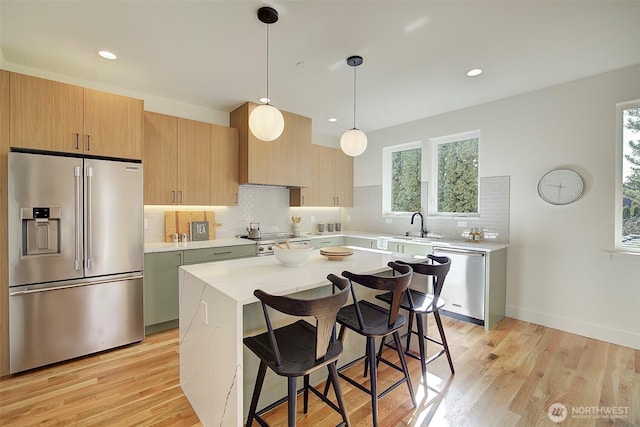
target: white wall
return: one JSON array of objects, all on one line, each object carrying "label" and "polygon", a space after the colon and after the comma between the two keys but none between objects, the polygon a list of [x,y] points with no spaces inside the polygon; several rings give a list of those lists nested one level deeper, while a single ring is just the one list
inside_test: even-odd
[{"label": "white wall", "polygon": [[[354,186],[381,185],[381,147],[478,129],[482,132],[480,146],[480,176],[510,176],[510,242],[508,252],[507,316],[583,335],[640,349],[640,256],[612,254],[614,248],[615,174],[615,107],[617,103],[640,98],[640,65],[585,79],[374,132],[368,133],[369,145],[366,152],[355,160]],[[548,170],[561,166],[574,168],[585,178],[586,189],[582,198],[569,206],[551,206],[537,196],[537,180]],[[377,209],[372,215],[381,215]]]}]

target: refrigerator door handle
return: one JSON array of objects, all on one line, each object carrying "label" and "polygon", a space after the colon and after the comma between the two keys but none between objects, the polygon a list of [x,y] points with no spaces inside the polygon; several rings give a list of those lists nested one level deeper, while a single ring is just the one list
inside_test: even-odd
[{"label": "refrigerator door handle", "polygon": [[76,271],[81,270],[81,262],[82,242],[81,238],[82,234],[81,229],[82,207],[81,194],[81,170],[80,166],[74,166],[75,192],[75,265],[74,267]]},{"label": "refrigerator door handle", "polygon": [[92,264],[92,180],[93,170],[91,166],[88,166],[86,169],[86,214],[86,242],[87,240],[86,249],[86,255],[87,261],[86,268],[91,270]]},{"label": "refrigerator door handle", "polygon": [[8,296],[14,296],[25,295],[44,292],[76,288],[80,287],[97,285],[102,284],[124,281],[143,279],[143,275],[136,275],[134,276],[125,277],[118,279],[111,279],[95,281],[78,283],[74,284],[57,286],[46,287],[34,289],[28,289],[10,292]]}]

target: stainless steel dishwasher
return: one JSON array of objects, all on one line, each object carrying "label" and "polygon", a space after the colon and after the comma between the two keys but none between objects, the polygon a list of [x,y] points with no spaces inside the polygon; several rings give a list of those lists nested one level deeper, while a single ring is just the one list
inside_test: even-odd
[{"label": "stainless steel dishwasher", "polygon": [[451,267],[445,281],[441,296],[445,300],[444,313],[456,318],[484,326],[485,282],[485,252],[473,250],[433,246],[432,253],[437,256],[445,256],[451,258]]}]

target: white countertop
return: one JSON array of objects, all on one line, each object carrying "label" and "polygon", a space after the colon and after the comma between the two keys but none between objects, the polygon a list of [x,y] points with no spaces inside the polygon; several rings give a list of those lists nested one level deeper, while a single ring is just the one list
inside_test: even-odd
[{"label": "white countertop", "polygon": [[288,267],[283,265],[273,256],[244,258],[222,262],[216,262],[184,266],[180,268],[206,283],[243,305],[249,304],[258,301],[253,295],[254,289],[261,289],[271,294],[284,295],[311,289],[328,284],[327,276],[330,272],[339,275],[346,270],[356,273],[376,273],[381,271],[388,270],[387,263],[397,259],[416,259],[416,257],[385,251],[373,250],[353,247],[354,254],[341,260],[330,260],[319,254],[319,249],[314,251],[309,260],[303,265],[296,267]]},{"label": "white countertop", "polygon": [[[367,232],[353,231],[341,231],[343,232],[325,233],[305,233],[298,237],[290,239],[291,241],[313,239],[319,239],[329,237],[341,236],[372,239],[386,239],[392,242],[400,242],[416,244],[478,250],[488,252],[506,248],[509,244],[493,242],[486,240],[479,242],[467,242],[463,240],[419,238],[414,237],[409,239]],[[149,253],[196,249],[227,246],[248,245],[255,245],[255,242],[247,239],[239,238],[221,238],[221,239],[181,243],[167,243],[161,242],[145,243],[144,248],[145,253]]]}]

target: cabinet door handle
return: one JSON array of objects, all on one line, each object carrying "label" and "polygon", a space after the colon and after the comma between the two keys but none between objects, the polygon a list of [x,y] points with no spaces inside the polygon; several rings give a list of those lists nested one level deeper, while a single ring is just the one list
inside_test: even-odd
[{"label": "cabinet door handle", "polygon": [[183,192],[181,189],[179,192],[179,203],[182,204],[183,202]]},{"label": "cabinet door handle", "polygon": [[238,204],[239,202],[238,193],[234,193],[235,195],[235,204]]},{"label": "cabinet door handle", "polygon": [[339,200],[339,196],[336,196],[336,206],[339,206],[340,204]]},{"label": "cabinet door handle", "polygon": [[179,259],[179,265],[183,265],[183,253],[181,252],[178,253]]},{"label": "cabinet door handle", "polygon": [[215,256],[222,255],[230,254],[233,252],[231,251],[226,251],[222,252],[214,252],[211,254]]},{"label": "cabinet door handle", "polygon": [[174,190],[172,190],[171,203],[175,203],[176,201],[176,191]]},{"label": "cabinet door handle", "polygon": [[76,136],[75,139],[75,149],[78,150],[79,148],[79,134],[77,133],[74,135]]},{"label": "cabinet door handle", "polygon": [[304,205],[304,197],[306,196],[303,195],[301,196],[302,202],[301,204]]},{"label": "cabinet door handle", "polygon": [[87,151],[90,151],[90,145],[91,147],[90,143],[91,145],[90,140],[90,135],[87,135]]}]

